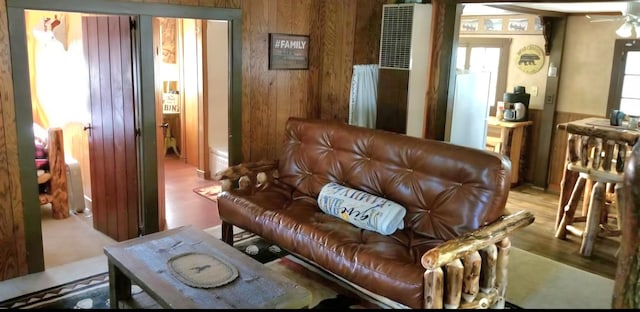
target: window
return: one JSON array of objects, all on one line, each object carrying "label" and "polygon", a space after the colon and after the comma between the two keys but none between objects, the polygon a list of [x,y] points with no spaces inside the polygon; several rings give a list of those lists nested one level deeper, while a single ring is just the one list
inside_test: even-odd
[{"label": "window", "polygon": [[612,110],[617,109],[623,111],[626,115],[640,116],[640,88],[637,87],[640,85],[640,41],[629,39],[617,39],[615,45],[611,81],[607,109],[607,116]]},{"label": "window", "polygon": [[490,90],[488,102],[490,106],[490,115],[494,115],[496,101],[501,100],[506,88],[506,73],[508,65],[508,55],[511,39],[489,38],[474,38],[460,37],[457,52],[456,67],[458,71],[487,71],[491,72]]}]

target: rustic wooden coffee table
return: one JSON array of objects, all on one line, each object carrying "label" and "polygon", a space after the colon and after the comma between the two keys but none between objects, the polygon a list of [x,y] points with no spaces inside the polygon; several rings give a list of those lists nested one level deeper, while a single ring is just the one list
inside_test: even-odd
[{"label": "rustic wooden coffee table", "polygon": [[[312,296],[309,291],[276,273],[242,252],[201,230],[188,226],[152,234],[107,246],[103,249],[108,259],[110,302],[111,308],[118,308],[120,300],[131,298],[131,283],[135,283],[161,306],[167,308],[247,309],[274,308],[307,308]],[[229,263],[237,268],[238,277],[228,284],[213,288],[199,288],[189,286],[177,279],[166,263],[171,257],[189,252],[196,252],[211,255]]]}]

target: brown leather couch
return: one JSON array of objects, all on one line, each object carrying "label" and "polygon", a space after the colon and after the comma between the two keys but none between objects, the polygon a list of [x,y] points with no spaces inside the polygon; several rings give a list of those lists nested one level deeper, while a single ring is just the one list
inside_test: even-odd
[{"label": "brown leather couch", "polygon": [[[510,160],[496,153],[472,149],[433,140],[420,139],[389,132],[352,126],[337,122],[291,118],[286,123],[284,143],[280,159],[236,165],[216,174],[216,179],[223,181],[223,191],[218,197],[218,206],[223,225],[223,240],[233,245],[233,225],[252,232],[272,242],[362,291],[398,308],[437,308],[502,307],[504,303],[510,232],[534,222],[533,214],[523,211],[507,215],[505,206],[510,187]],[[316,200],[321,189],[327,182],[335,182],[395,201],[407,209],[404,229],[387,236],[360,228],[320,210]]]}]

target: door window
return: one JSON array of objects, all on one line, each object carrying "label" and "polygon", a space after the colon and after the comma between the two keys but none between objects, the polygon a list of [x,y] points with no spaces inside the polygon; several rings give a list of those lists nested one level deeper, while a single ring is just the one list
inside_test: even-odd
[{"label": "door window", "polygon": [[614,109],[618,109],[629,115],[640,116],[640,89],[636,86],[640,86],[640,44],[637,40],[617,39],[615,45],[614,56],[612,68],[611,81],[607,109],[607,116]]},{"label": "door window", "polygon": [[457,51],[456,67],[458,71],[481,72],[481,71],[490,72],[490,88],[488,98],[490,109],[489,115],[494,115],[495,111],[496,101],[501,100],[502,95],[506,89],[506,76],[508,65],[508,55],[511,39],[497,38],[465,38],[463,37],[459,39],[459,44]]}]

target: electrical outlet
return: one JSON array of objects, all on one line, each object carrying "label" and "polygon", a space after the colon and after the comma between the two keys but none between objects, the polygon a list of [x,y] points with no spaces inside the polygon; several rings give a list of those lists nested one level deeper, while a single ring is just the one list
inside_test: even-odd
[{"label": "electrical outlet", "polygon": [[536,86],[530,86],[529,89],[530,89],[529,92],[531,95],[532,96],[537,96],[538,94],[538,87]]}]

